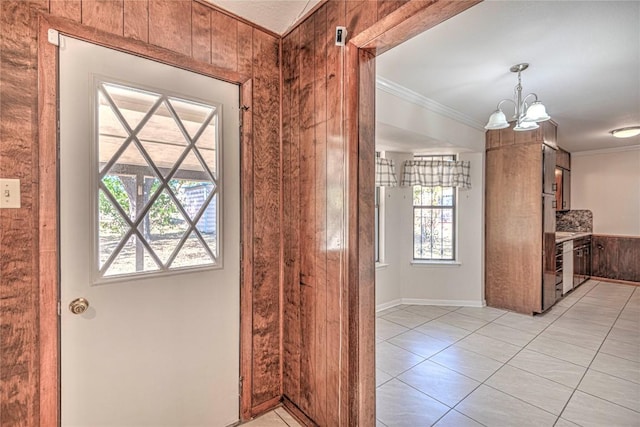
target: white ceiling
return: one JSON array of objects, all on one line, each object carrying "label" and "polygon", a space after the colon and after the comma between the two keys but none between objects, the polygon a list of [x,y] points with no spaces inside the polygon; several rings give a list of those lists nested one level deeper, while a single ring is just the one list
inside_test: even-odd
[{"label": "white ceiling", "polygon": [[[386,87],[393,87],[396,94],[406,92],[413,98],[420,98],[420,105],[437,105],[439,110],[452,110],[454,118],[463,117],[466,124],[474,123],[479,130],[501,99],[512,98],[517,76],[509,71],[510,66],[527,61],[531,67],[522,73],[523,94],[536,93],[558,126],[559,145],[572,152],[640,145],[640,136],[627,139],[615,139],[607,132],[616,128],[640,124],[640,1],[586,1],[487,0],[383,54],[377,59],[377,72]],[[282,35],[321,0],[207,0],[233,13]],[[386,141],[400,140],[398,149],[418,151],[452,145],[452,141],[440,141],[428,136],[378,123],[378,136],[383,136]],[[508,103],[505,107],[508,118],[510,114]]]},{"label": "white ceiling", "polygon": [[320,0],[206,0],[209,2],[250,21],[276,33],[282,35],[297,21],[307,12],[313,8]]},{"label": "white ceiling", "polygon": [[[640,1],[493,1],[487,0],[428,31],[379,56],[377,63],[378,76],[408,90],[459,112],[473,121],[483,124],[501,99],[512,98],[518,75],[509,71],[510,65],[528,61],[530,68],[522,73],[523,95],[532,92],[537,94],[558,126],[559,145],[571,152],[640,145],[640,136],[627,139],[613,138],[608,132],[615,128],[640,124]],[[426,134],[423,142],[414,133],[410,136],[415,152],[437,145]],[[402,130],[385,129],[385,140],[395,137],[400,140],[405,136]],[[507,118],[513,113],[510,104],[505,104]]]}]

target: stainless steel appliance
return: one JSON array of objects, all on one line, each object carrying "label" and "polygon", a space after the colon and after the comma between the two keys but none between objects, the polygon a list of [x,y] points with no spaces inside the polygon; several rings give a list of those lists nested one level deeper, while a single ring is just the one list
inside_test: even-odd
[{"label": "stainless steel appliance", "polygon": [[556,301],[558,297],[557,293],[556,272],[556,245],[555,238],[556,222],[555,195],[554,191],[555,177],[556,150],[545,144],[543,146],[543,192],[542,196],[543,222],[543,247],[542,308],[542,312],[551,307]]}]

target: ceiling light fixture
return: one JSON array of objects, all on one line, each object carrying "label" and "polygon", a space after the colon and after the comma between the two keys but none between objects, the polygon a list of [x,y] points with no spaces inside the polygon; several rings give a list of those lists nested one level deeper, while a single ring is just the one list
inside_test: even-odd
[{"label": "ceiling light fixture", "polygon": [[[502,129],[510,126],[501,107],[503,103],[510,102],[514,104],[514,113],[512,120],[516,121],[514,128],[515,131],[526,131],[539,128],[538,123],[551,119],[546,111],[546,107],[539,101],[535,92],[522,97],[521,72],[529,67],[529,63],[521,63],[511,66],[510,71],[518,74],[518,83],[514,89],[514,100],[508,99],[504,99],[499,102],[496,110],[491,115],[488,122],[485,126],[485,129],[490,130]],[[535,99],[530,105],[526,102],[531,96]]]},{"label": "ceiling light fixture", "polygon": [[610,132],[614,137],[621,138],[629,138],[635,136],[640,135],[640,126],[633,126],[629,127],[621,128],[610,131]]}]

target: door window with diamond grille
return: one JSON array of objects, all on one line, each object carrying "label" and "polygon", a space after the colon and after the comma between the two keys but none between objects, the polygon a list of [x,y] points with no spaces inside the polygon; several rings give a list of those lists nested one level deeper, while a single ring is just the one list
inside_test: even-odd
[{"label": "door window with diamond grille", "polygon": [[96,83],[96,124],[98,163],[97,196],[97,281],[123,276],[156,273],[196,267],[220,267],[221,231],[220,162],[221,106],[171,96],[160,91],[152,91],[101,81]]}]

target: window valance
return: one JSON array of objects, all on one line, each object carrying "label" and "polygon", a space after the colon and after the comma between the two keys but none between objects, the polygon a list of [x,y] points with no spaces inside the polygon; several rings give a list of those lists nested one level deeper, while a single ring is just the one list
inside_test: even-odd
[{"label": "window valance", "polygon": [[464,161],[421,160],[408,160],[404,162],[404,167],[401,186],[412,186],[416,185],[427,186],[457,187],[461,189],[471,189],[470,174],[470,161]]},{"label": "window valance", "polygon": [[379,157],[376,157],[376,174],[375,176],[376,186],[383,187],[393,187],[397,186],[397,181],[394,164],[393,160]]}]

